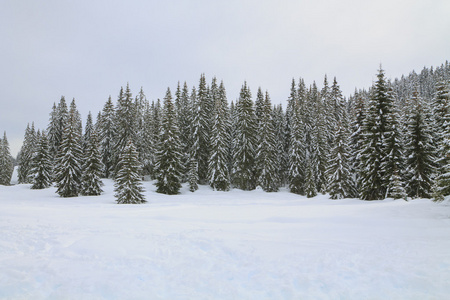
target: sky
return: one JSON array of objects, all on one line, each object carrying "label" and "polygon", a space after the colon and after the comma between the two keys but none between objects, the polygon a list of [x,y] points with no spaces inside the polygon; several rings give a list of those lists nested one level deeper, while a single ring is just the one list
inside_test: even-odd
[{"label": "sky", "polygon": [[450,58],[450,0],[296,0],[234,0],[222,1],[200,0],[128,0],[124,1],[108,0],[74,1],[66,0],[2,0],[0,6],[0,133],[6,132],[13,157],[20,149],[27,124],[34,121],[36,129],[46,129],[52,106],[64,95],[68,102],[74,98],[84,122],[89,111],[96,116],[110,95],[115,102],[121,87],[128,83],[135,96],[142,87],[149,101],[163,98],[168,87],[174,92],[178,82],[187,82],[189,87],[198,86],[200,76],[203,72],[209,81],[215,76],[224,83],[229,101],[237,99],[242,85],[246,80],[254,97],[258,87],[268,91],[273,103],[286,104],[292,79],[304,78],[308,85],[316,81],[321,88],[325,74],[330,82],[335,76],[345,96],[349,96],[356,88],[368,88],[373,84],[380,63],[390,79],[428,67],[441,65]]}]

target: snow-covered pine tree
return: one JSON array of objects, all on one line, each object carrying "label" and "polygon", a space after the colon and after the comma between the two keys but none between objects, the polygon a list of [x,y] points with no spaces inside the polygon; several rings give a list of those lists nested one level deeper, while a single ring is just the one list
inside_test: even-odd
[{"label": "snow-covered pine tree", "polygon": [[153,114],[152,107],[147,100],[145,105],[144,112],[144,127],[142,133],[141,150],[140,155],[140,159],[142,166],[142,174],[151,176],[153,173],[155,150],[155,146],[153,134],[152,124],[153,120],[152,121]]},{"label": "snow-covered pine tree", "polygon": [[33,179],[31,189],[43,189],[51,186],[52,182],[52,178],[51,173],[53,169],[52,166],[52,159],[50,153],[47,136],[44,130],[41,135],[37,144],[37,150],[33,158],[33,168],[31,172],[33,175]]},{"label": "snow-covered pine tree", "polygon": [[233,151],[233,164],[231,176],[233,184],[236,188],[244,190],[252,190],[256,188],[255,167],[255,154],[256,146],[257,124],[255,115],[253,102],[251,98],[251,93],[246,81],[241,89],[239,100],[236,105],[236,114],[237,118],[235,126],[236,133]]},{"label": "snow-covered pine tree", "polygon": [[201,124],[200,123],[200,112],[201,108],[196,96],[197,96],[195,86],[192,90],[190,98],[190,107],[192,118],[192,122],[190,128],[190,135],[189,142],[190,146],[189,151],[189,161],[188,178],[188,182],[190,187],[190,191],[193,192],[198,189],[199,175],[198,165],[200,141],[200,136],[199,138]]},{"label": "snow-covered pine tree", "polygon": [[[90,130],[89,138],[85,140],[85,148],[83,154],[84,156],[82,168],[81,187],[80,191],[82,195],[87,196],[93,196],[100,195],[103,191],[102,189],[103,183],[100,178],[102,173],[101,155],[100,155],[98,139],[96,131],[93,128],[91,132]],[[88,128],[86,126],[86,131]]]},{"label": "snow-covered pine tree", "polygon": [[384,135],[384,144],[383,146],[385,155],[382,159],[381,167],[383,174],[385,183],[387,186],[386,197],[391,197],[395,199],[400,199],[394,197],[403,197],[402,190],[404,187],[404,183],[402,171],[404,170],[404,155],[400,125],[399,123],[400,117],[395,102],[394,90],[390,87],[388,91],[388,96],[391,100],[392,104],[390,113],[387,117],[387,121],[389,128]]},{"label": "snow-covered pine tree", "polygon": [[363,148],[360,153],[361,164],[359,178],[360,198],[364,200],[380,200],[385,198],[387,188],[386,183],[381,165],[387,154],[385,151],[385,135],[389,133],[391,127],[389,123],[391,119],[392,101],[388,94],[388,88],[384,73],[381,67],[377,76],[377,80],[373,88],[369,103],[368,112],[363,127]]},{"label": "snow-covered pine tree", "polygon": [[199,106],[200,110],[198,111],[199,115],[199,122],[200,126],[198,130],[199,140],[198,151],[197,155],[198,165],[198,175],[200,183],[207,183],[209,152],[209,141],[211,129],[212,111],[213,104],[211,95],[206,83],[205,75],[203,73],[200,79],[199,86],[197,92],[197,99]]},{"label": "snow-covered pine tree", "polygon": [[362,96],[355,93],[354,113],[354,117],[350,125],[351,132],[350,141],[351,152],[352,154],[350,158],[351,160],[351,167],[353,171],[353,175],[355,179],[356,184],[356,188],[359,194],[359,185],[360,179],[359,175],[362,174],[361,165],[361,154],[364,148],[364,138],[363,134],[364,124],[366,116],[365,102]]},{"label": "snow-covered pine tree", "polygon": [[113,170],[113,156],[116,134],[116,129],[114,121],[114,117],[115,113],[114,105],[112,101],[110,96],[104,106],[102,110],[101,117],[98,123],[98,128],[99,144],[101,156],[102,166],[103,164],[102,176],[105,178],[110,178]]},{"label": "snow-covered pine tree", "polygon": [[306,97],[303,81],[300,81],[299,90],[300,96],[292,103],[290,115],[290,141],[289,143],[290,147],[288,153],[289,166],[288,173],[288,178],[289,188],[291,192],[296,194],[305,195],[306,161],[305,126],[303,119],[304,98]]},{"label": "snow-covered pine tree", "polygon": [[0,139],[0,185],[10,185],[13,171],[13,160],[11,155],[10,152],[9,144],[7,138],[6,133],[5,131],[2,139]]},{"label": "snow-covered pine tree", "polygon": [[328,190],[331,199],[338,199],[355,197],[357,196],[356,187],[353,176],[351,166],[351,162],[350,158],[351,154],[349,144],[348,122],[345,121],[345,117],[343,117],[341,123],[342,124],[337,124],[338,127],[333,139],[334,143],[334,147],[329,154],[329,163],[326,171],[329,182],[328,183]]},{"label": "snow-covered pine tree", "polygon": [[145,131],[145,117],[146,107],[148,106],[148,102],[142,87],[141,87],[140,91],[135,98],[133,105],[134,114],[135,122],[134,127],[135,135],[134,144],[139,155],[139,161],[142,167],[141,168],[142,176],[144,175],[143,171],[144,161],[146,158],[146,150],[147,152],[146,144],[147,142],[144,137]]},{"label": "snow-covered pine tree", "polygon": [[440,138],[441,143],[439,146],[438,152],[440,153],[440,158],[437,162],[439,166],[438,175],[435,181],[433,196],[434,200],[438,202],[443,201],[446,196],[450,195],[450,110],[448,109],[444,118],[443,128],[442,135]]},{"label": "snow-covered pine tree", "polygon": [[406,190],[410,198],[431,198],[432,194],[433,177],[436,171],[436,165],[435,148],[433,144],[431,131],[428,122],[427,113],[425,105],[419,96],[416,89],[412,94],[410,113],[408,118],[406,144]]},{"label": "snow-covered pine tree", "polygon": [[20,151],[18,157],[19,166],[18,167],[18,183],[21,184],[32,183],[31,168],[32,170],[32,160],[36,147],[36,134],[33,122],[31,128],[28,123],[25,131],[24,140]]},{"label": "snow-covered pine tree", "polygon": [[136,135],[136,125],[135,112],[133,100],[131,91],[128,83],[124,92],[122,87],[121,88],[117,102],[115,113],[115,118],[114,122],[117,134],[116,135],[115,143],[113,153],[113,165],[114,171],[112,175],[114,176],[118,169],[118,162],[120,159],[120,155],[123,151],[129,140],[135,143]]},{"label": "snow-covered pine tree", "polygon": [[48,135],[49,147],[50,155],[52,158],[52,160],[54,163],[58,155],[60,146],[62,142],[64,129],[66,127],[66,123],[68,118],[68,110],[64,95],[62,96],[57,106],[54,105],[52,111],[50,115],[50,121],[47,129]]},{"label": "snow-covered pine tree", "polygon": [[152,115],[151,122],[148,124],[151,137],[151,140],[153,151],[149,157],[150,161],[150,167],[149,167],[151,179],[156,179],[157,174],[156,170],[157,158],[156,152],[159,147],[161,136],[161,129],[162,123],[161,125],[162,113],[161,102],[159,98],[155,101],[152,101],[151,107]]},{"label": "snow-covered pine tree", "polygon": [[83,151],[86,149],[88,144],[90,140],[91,135],[94,129],[93,121],[91,112],[89,111],[86,121],[85,132],[83,136],[82,143],[82,147]]},{"label": "snow-covered pine tree", "polygon": [[257,178],[257,183],[265,192],[277,192],[280,185],[280,181],[278,171],[279,166],[277,158],[278,155],[274,124],[272,117],[272,107],[269,95],[267,91],[261,107],[259,123],[257,138],[258,138],[256,154]]},{"label": "snow-covered pine tree", "polygon": [[82,152],[81,131],[79,113],[76,108],[75,101],[72,102],[63,136],[63,139],[59,149],[59,153],[54,171],[55,173],[55,180],[57,188],[57,193],[62,197],[77,197],[80,191],[81,181],[81,166],[83,157]]},{"label": "snow-covered pine tree", "polygon": [[[450,110],[450,86],[443,77],[438,80],[436,84],[436,91],[434,96],[432,100],[433,116],[434,122],[434,131],[436,138],[436,145],[442,145],[443,143],[444,135],[446,135],[444,122],[445,123],[448,111]],[[440,158],[441,157],[445,156],[445,153],[439,153]],[[439,161],[437,165],[440,165]]]},{"label": "snow-covered pine tree", "polygon": [[192,120],[191,108],[189,94],[189,90],[186,82],[185,81],[183,87],[178,93],[177,89],[177,102],[176,100],[177,115],[180,132],[180,142],[182,146],[182,150],[181,151],[183,156],[182,160],[183,170],[183,181],[187,180],[186,175],[189,171],[189,156],[191,144],[189,139]]},{"label": "snow-covered pine tree", "polygon": [[230,179],[228,167],[229,135],[229,126],[228,103],[227,101],[225,87],[221,81],[215,100],[213,112],[213,120],[211,136],[210,154],[208,174],[209,183],[212,188],[219,191],[228,191],[230,188]]},{"label": "snow-covered pine tree", "polygon": [[138,154],[133,143],[130,139],[121,153],[115,178],[114,188],[116,200],[118,204],[139,204],[147,202],[143,194],[144,190],[142,186],[139,167]]},{"label": "snow-covered pine tree", "polygon": [[164,112],[162,118],[161,135],[161,139],[158,146],[157,157],[156,174],[157,180],[155,184],[157,188],[156,192],[171,195],[178,194],[181,187],[181,172],[182,168],[181,163],[181,147],[179,139],[179,131],[177,121],[175,108],[172,100],[172,96],[169,88],[168,87],[164,101]]},{"label": "snow-covered pine tree", "polygon": [[287,153],[284,148],[286,143],[285,140],[286,135],[285,132],[285,116],[282,105],[281,104],[274,106],[273,111],[274,128],[276,148],[277,154],[276,154],[278,169],[278,177],[280,181],[280,186],[284,186],[287,182],[288,174],[288,157]]}]

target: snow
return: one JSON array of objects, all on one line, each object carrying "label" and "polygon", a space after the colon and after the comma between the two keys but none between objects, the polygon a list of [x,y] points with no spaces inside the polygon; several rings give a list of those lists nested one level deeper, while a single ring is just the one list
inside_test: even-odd
[{"label": "snow", "polygon": [[261,190],[218,192],[204,185],[192,194],[184,184],[180,195],[170,196],[155,193],[156,187],[150,182],[144,182],[147,204],[129,205],[115,205],[112,180],[105,180],[104,195],[72,198],[60,198],[53,188],[42,190],[30,190],[30,185],[0,186],[0,299],[446,299],[450,293],[450,206],[445,203],[437,204],[425,199],[419,199],[407,202],[402,200],[362,201],[353,199],[331,200],[324,195],[309,199],[290,193],[284,189],[277,193],[266,193]]}]

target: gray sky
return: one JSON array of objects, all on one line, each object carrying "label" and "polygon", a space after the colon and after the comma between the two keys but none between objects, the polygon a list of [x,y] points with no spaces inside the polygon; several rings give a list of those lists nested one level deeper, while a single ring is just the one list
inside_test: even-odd
[{"label": "gray sky", "polygon": [[356,88],[366,88],[371,85],[381,62],[389,79],[426,67],[440,65],[450,58],[450,1],[446,0],[335,0],[256,0],[252,1],[240,0],[217,1],[211,0],[167,0],[163,1],[141,0],[116,1],[112,0],[71,1],[65,0],[1,0],[0,8],[0,132],[6,131],[13,156],[19,150],[27,123],[34,121],[37,128],[46,129],[53,102],[58,102],[62,94],[68,102],[74,97],[84,121],[89,110],[95,117],[110,95],[116,100],[120,87],[129,82],[134,96],[142,86],[149,101],[164,97],[167,86],[174,90],[178,81],[186,81],[189,87],[197,85],[201,73],[205,73],[209,81],[214,76],[224,81],[229,101],[236,100],[242,84],[246,79],[255,97],[258,86],[268,90],[274,103],[286,103],[292,78],[304,78],[309,85],[315,80],[320,87],[326,73],[330,82],[335,75],[345,95],[349,96]]}]

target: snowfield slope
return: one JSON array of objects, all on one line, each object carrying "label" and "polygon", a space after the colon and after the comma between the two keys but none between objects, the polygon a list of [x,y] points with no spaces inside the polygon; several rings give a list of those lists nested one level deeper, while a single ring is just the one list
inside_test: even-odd
[{"label": "snowfield slope", "polygon": [[230,193],[216,192],[203,185],[198,192],[190,193],[185,186],[179,196],[168,196],[157,194],[151,182],[145,182],[147,205],[115,205],[112,181],[105,180],[105,194],[95,197],[59,198],[53,188],[42,190],[30,190],[30,185],[0,186],[0,299],[421,299],[448,299],[450,292],[450,206],[420,199],[407,202],[402,200],[362,201],[353,199],[329,200],[325,195],[310,199],[283,191],[276,193],[266,193],[259,190],[248,192],[233,189]]}]

